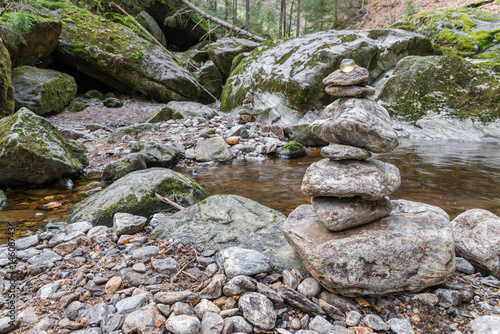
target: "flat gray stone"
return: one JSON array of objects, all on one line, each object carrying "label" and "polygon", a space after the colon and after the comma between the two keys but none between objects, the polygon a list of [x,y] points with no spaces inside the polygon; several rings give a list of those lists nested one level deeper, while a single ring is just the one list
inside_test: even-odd
[{"label": "flat gray stone", "polygon": [[389,215],[392,210],[392,206],[388,197],[373,201],[364,200],[359,198],[349,198],[319,197],[313,197],[312,202],[319,219],[329,231],[340,231],[349,228],[369,223]]},{"label": "flat gray stone", "polygon": [[254,250],[237,247],[230,247],[219,252],[218,254],[220,262],[224,269],[225,273],[228,278],[232,278],[239,275],[245,275],[250,276],[271,271],[272,267],[271,259],[263,254]]},{"label": "flat gray stone", "polygon": [[323,84],[328,86],[332,85],[339,86],[346,86],[358,84],[362,83],[368,80],[369,76],[369,73],[367,69],[356,64],[354,68],[351,72],[346,73],[339,69],[331,73],[326,77],[322,81]]},{"label": "flat gray stone", "polygon": [[130,297],[125,298],[119,301],[116,305],[116,312],[124,315],[144,306],[149,303],[149,298],[147,293],[142,293],[137,295]]},{"label": "flat gray stone", "polygon": [[147,221],[147,217],[138,216],[127,213],[116,213],[113,217],[113,231],[118,237],[124,234],[132,235],[138,232],[142,231]]},{"label": "flat gray stone", "polygon": [[146,246],[134,250],[133,252],[132,250],[132,257],[135,259],[141,259],[147,257],[154,257],[159,254],[160,249],[156,246]]},{"label": "flat gray stone", "polygon": [[359,196],[364,199],[369,200],[377,200],[389,195],[399,188],[401,181],[399,170],[396,166],[376,160],[359,161],[355,160],[350,160],[332,161],[329,159],[323,159],[310,165],[306,171],[302,183],[301,190],[305,195],[314,197],[318,196],[339,197],[352,197]]},{"label": "flat gray stone", "polygon": [[61,283],[58,281],[50,283],[49,283],[43,286],[37,291],[36,295],[41,299],[48,299],[58,291],[61,287]]},{"label": "flat gray stone", "polygon": [[95,305],[90,308],[87,314],[87,324],[91,326],[94,325],[100,326],[102,322],[104,324],[109,315],[113,314],[115,311],[115,307],[102,302]]},{"label": "flat gray stone", "polygon": [[34,265],[39,266],[48,265],[60,260],[64,259],[61,256],[56,253],[52,251],[50,251],[32,257],[28,259],[28,263]]},{"label": "flat gray stone", "polygon": [[168,258],[164,259],[161,259],[153,261],[152,264],[154,270],[160,273],[167,275],[171,275],[179,271],[180,267],[179,263],[172,258]]},{"label": "flat gray stone", "polygon": [[81,222],[76,222],[72,224],[67,225],[65,228],[65,230],[66,234],[70,234],[74,232],[79,231],[85,233],[86,233],[93,227],[91,223],[83,221]]},{"label": "flat gray stone", "polygon": [[219,314],[212,312],[206,312],[203,316],[201,323],[201,327],[200,334],[219,334],[222,332],[224,325],[224,319]]},{"label": "flat gray stone", "polygon": [[202,162],[214,161],[223,162],[227,162],[232,161],[233,157],[229,150],[228,146],[225,141],[222,137],[213,137],[208,139],[198,142],[195,148],[195,152],[196,160]]},{"label": "flat gray stone", "polygon": [[91,239],[93,242],[98,243],[103,241],[107,239],[108,238],[107,231],[107,227],[105,226],[95,226],[90,229],[87,233],[87,237]]},{"label": "flat gray stone", "polygon": [[392,318],[387,321],[387,323],[394,334],[415,334],[415,333],[409,320],[407,319]]},{"label": "flat gray stone", "polygon": [[272,302],[269,298],[259,293],[253,292],[243,294],[238,301],[238,308],[243,312],[243,317],[255,326],[265,329],[269,330],[274,328],[277,317],[277,315]]},{"label": "flat gray stone", "polygon": [[370,152],[364,149],[348,145],[333,144],[329,144],[329,145],[321,149],[321,154],[322,156],[331,160],[347,160],[351,159],[358,160],[364,160],[369,159],[372,155]]},{"label": "flat gray stone", "polygon": [[39,241],[39,236],[37,235],[33,235],[23,238],[19,239],[15,241],[15,246],[18,251],[21,250],[23,250],[38,245]]},{"label": "flat gray stone", "polygon": [[166,321],[165,326],[166,330],[174,334],[200,334],[201,325],[200,321],[197,317],[193,316],[183,315],[179,315],[177,316],[172,316]]},{"label": "flat gray stone", "polygon": [[374,87],[368,86],[329,86],[324,89],[328,94],[337,97],[355,97],[365,95],[374,95],[376,91]]}]

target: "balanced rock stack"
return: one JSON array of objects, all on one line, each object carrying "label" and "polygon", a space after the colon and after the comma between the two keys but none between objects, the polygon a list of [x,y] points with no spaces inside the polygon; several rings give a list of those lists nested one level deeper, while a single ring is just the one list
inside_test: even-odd
[{"label": "balanced rock stack", "polygon": [[242,103],[242,109],[237,113],[239,114],[238,121],[239,124],[245,124],[249,122],[255,122],[257,118],[257,116],[261,114],[263,110],[257,109],[253,109],[253,95],[250,93],[246,93],[245,98]]},{"label": "balanced rock stack", "polygon": [[453,235],[448,216],[445,211],[435,206],[402,200],[392,201],[387,197],[399,187],[401,182],[399,170],[394,165],[371,158],[371,153],[385,153],[394,150],[398,144],[397,134],[392,128],[388,112],[375,102],[358,96],[373,94],[371,87],[365,86],[369,74],[366,69],[352,63],[346,68],[335,71],[324,80],[329,94],[343,97],[329,105],[323,112],[320,119],[310,125],[311,131],[331,144],[320,151],[325,158],[311,165],[306,171],[302,185],[302,193],[312,197],[312,205],[302,205],[290,214],[283,226],[283,232],[287,240],[295,250],[310,273],[328,290],[348,296],[363,295],[381,295],[404,291],[415,292],[430,286],[442,283],[451,277],[455,269]]}]

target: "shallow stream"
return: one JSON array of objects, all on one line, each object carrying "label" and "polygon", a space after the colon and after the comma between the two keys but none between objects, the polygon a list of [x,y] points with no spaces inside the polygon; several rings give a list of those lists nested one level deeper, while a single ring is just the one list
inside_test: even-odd
[{"label": "shallow stream", "polygon": [[[395,199],[404,199],[423,202],[441,207],[446,210],[452,219],[459,214],[471,208],[483,208],[500,216],[500,146],[493,144],[482,144],[441,141],[414,141],[404,140],[396,150],[388,154],[377,155],[377,159],[395,164],[401,170],[402,186],[390,198]],[[261,163],[250,163],[236,160],[231,164],[210,168],[198,168],[194,173],[192,168],[174,168],[195,178],[205,189],[207,196],[222,193],[241,195],[287,214],[294,210],[298,205],[310,202],[300,191],[301,181],[306,168],[312,163],[322,158],[319,153],[319,149],[310,149],[306,157],[291,160],[275,159],[268,159]],[[74,190],[60,190],[54,187],[39,189],[20,189],[7,192],[8,204],[0,214],[0,235],[5,237],[8,222],[17,221],[17,234],[21,236],[32,230],[43,227],[50,222],[55,223],[63,221],[68,218],[71,208],[84,197],[83,192],[96,186],[92,180],[76,180]],[[62,205],[51,209],[43,206],[54,202]],[[6,242],[5,238],[0,238],[0,242]]]}]

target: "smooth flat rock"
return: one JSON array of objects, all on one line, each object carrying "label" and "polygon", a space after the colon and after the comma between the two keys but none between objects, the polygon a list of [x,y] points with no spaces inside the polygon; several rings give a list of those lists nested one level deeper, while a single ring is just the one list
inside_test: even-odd
[{"label": "smooth flat rock", "polygon": [[312,203],[320,221],[329,231],[340,231],[352,227],[369,223],[389,215],[392,210],[392,206],[388,197],[373,201],[364,200],[359,198],[349,198],[319,197],[312,197]]},{"label": "smooth flat rock", "polygon": [[329,86],[324,89],[330,95],[338,97],[354,97],[364,95],[374,95],[376,91],[373,87],[369,86]]},{"label": "smooth flat rock", "polygon": [[399,144],[397,134],[392,127],[390,117],[387,111],[377,103],[370,100],[359,98],[341,98],[326,107],[319,119],[311,123],[310,127],[313,133],[322,139],[330,143],[339,144],[344,144],[366,149],[375,153],[385,153],[394,150]]},{"label": "smooth flat rock", "polygon": [[222,137],[214,137],[198,142],[195,148],[195,155],[197,161],[205,162],[212,161],[227,162],[232,161],[233,158],[225,141]]},{"label": "smooth flat rock", "polygon": [[500,217],[488,211],[481,209],[473,209],[465,212],[455,218],[451,223],[455,237],[455,246],[459,254],[473,265],[500,279]]},{"label": "smooth flat rock", "polygon": [[376,160],[361,161],[351,160],[332,161],[329,159],[323,159],[308,166],[304,176],[301,189],[305,195],[314,197],[318,196],[341,197],[339,198],[359,196],[364,199],[369,200],[374,200],[381,199],[397,190],[401,183],[400,173],[396,166]]},{"label": "smooth flat rock", "polygon": [[257,251],[250,249],[245,249],[238,247],[231,247],[221,251],[218,255],[219,260],[228,278],[232,278],[239,275],[255,275],[261,273],[269,272],[272,268],[271,260],[265,255]]},{"label": "smooth flat rock", "polygon": [[309,271],[324,287],[332,292],[347,296],[366,295],[375,296],[400,292],[417,292],[429,286],[440,284],[451,278],[455,270],[454,241],[449,218],[445,211],[437,207],[421,203],[399,200],[392,202],[393,210],[390,215],[372,223],[339,232],[330,232],[320,222],[311,205],[302,205],[289,215],[283,226],[283,232],[285,237],[295,250]]},{"label": "smooth flat rock", "polygon": [[369,151],[356,147],[348,145],[331,144],[321,149],[321,154],[322,156],[331,160],[347,160],[351,159],[356,160],[364,160],[368,159],[373,155]]},{"label": "smooth flat rock", "polygon": [[146,217],[131,215],[131,214],[119,212],[113,216],[113,232],[118,236],[125,234],[134,234],[141,231],[144,227],[147,221]]},{"label": "smooth flat rock", "polygon": [[346,86],[358,84],[365,82],[369,77],[369,73],[367,69],[356,64],[353,71],[346,73],[340,70],[341,69],[336,70],[323,79],[322,83],[328,86],[332,85],[339,86]]}]

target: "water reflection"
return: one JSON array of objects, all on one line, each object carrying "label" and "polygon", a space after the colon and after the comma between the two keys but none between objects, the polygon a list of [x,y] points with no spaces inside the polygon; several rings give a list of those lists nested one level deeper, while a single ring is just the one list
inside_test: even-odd
[{"label": "water reflection", "polygon": [[[390,198],[395,199],[404,199],[423,202],[439,206],[446,210],[452,218],[470,208],[483,208],[500,216],[500,146],[492,144],[475,144],[469,143],[404,140],[396,150],[388,154],[376,155],[377,159],[395,164],[401,171],[402,185]],[[250,163],[235,161],[231,164],[196,170],[197,174],[193,176],[191,168],[174,168],[193,177],[205,188],[207,196],[223,193],[240,195],[254,200],[264,205],[288,214],[301,204],[309,203],[309,198],[303,195],[300,190],[303,175],[306,169],[312,162],[322,159],[318,149],[310,149],[306,157],[291,160],[269,159],[262,163]],[[63,221],[67,219],[73,206],[85,197],[84,192],[96,186],[91,180],[75,180],[75,190],[61,190],[54,187],[39,189],[23,189],[7,192],[8,204],[0,214],[0,236],[6,236],[8,222],[17,221],[17,236],[24,236],[28,231],[43,227],[50,222]],[[42,206],[52,202],[61,203],[60,207],[44,210]],[[6,242],[6,238],[0,238],[0,243]]]}]

